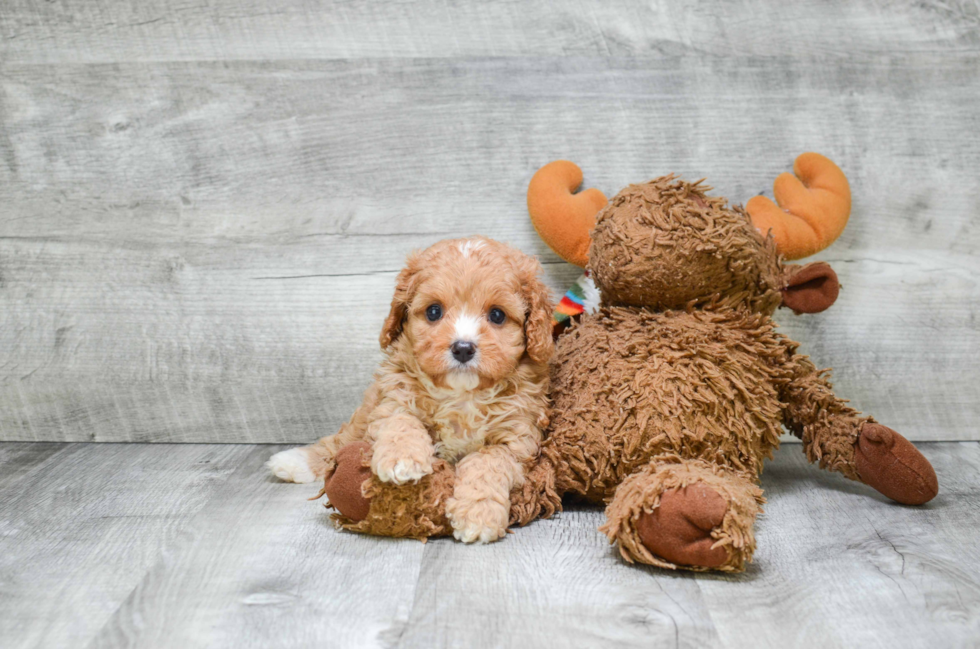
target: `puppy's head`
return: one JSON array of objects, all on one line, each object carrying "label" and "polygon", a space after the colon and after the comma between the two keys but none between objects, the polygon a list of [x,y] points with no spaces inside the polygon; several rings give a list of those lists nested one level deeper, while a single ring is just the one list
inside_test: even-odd
[{"label": "puppy's head", "polygon": [[547,288],[538,277],[540,266],[536,260],[507,245],[482,237],[440,241],[424,251],[413,253],[397,278],[394,298],[380,337],[381,347],[386,350],[402,337],[402,348],[414,356],[419,366],[437,386],[458,389],[472,389],[488,387],[508,377],[524,362],[545,366],[554,351],[551,329],[552,305]]}]

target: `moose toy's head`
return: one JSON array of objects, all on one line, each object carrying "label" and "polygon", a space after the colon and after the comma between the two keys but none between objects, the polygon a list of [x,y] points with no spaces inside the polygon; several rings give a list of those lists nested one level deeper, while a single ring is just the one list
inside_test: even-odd
[{"label": "moose toy's head", "polygon": [[581,171],[572,163],[560,160],[537,171],[528,188],[528,206],[534,226],[547,244],[567,261],[589,269],[605,304],[648,307],[657,310],[692,308],[707,305],[742,307],[771,315],[780,304],[800,313],[816,313],[829,307],[837,297],[839,285],[833,270],[823,262],[803,266],[784,264],[782,260],[806,257],[830,245],[844,229],[851,208],[848,180],[832,161],[812,152],[798,157],[794,167],[796,175],[782,174],[774,186],[778,206],[761,196],[750,199],[746,209],[729,205],[724,198],[707,196],[708,187],[667,176],[623,189],[610,202],[594,188],[573,195],[581,182]]}]

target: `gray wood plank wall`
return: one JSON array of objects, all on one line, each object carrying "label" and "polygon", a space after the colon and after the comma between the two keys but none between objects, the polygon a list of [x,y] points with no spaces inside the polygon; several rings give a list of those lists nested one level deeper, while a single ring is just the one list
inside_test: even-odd
[{"label": "gray wood plank wall", "polygon": [[837,243],[818,257],[832,262],[844,285],[840,301],[825,315],[779,319],[819,365],[834,367],[838,393],[915,440],[977,440],[980,409],[980,19],[976,2],[880,3],[869,0],[775,3],[763,10],[753,2],[470,2],[364,3],[299,1],[275,4],[251,0],[49,3],[7,0],[0,5],[0,440],[301,442],[332,432],[354,409],[379,357],[376,339],[397,271],[407,252],[445,237],[484,233],[540,255],[556,294],[578,274],[540,243],[526,217],[525,186],[537,167],[559,156],[579,162],[589,183],[611,194],[624,185],[672,171],[709,180],[718,192],[738,202],[765,191],[800,151],[817,150],[834,158],[851,178],[855,201],[851,224]]}]

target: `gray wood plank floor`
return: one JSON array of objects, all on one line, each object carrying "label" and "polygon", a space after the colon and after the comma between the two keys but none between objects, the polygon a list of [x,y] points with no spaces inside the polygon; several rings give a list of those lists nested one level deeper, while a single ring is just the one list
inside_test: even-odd
[{"label": "gray wood plank floor", "polygon": [[444,237],[483,233],[540,255],[556,294],[578,274],[542,245],[526,217],[525,186],[538,166],[561,156],[581,163],[588,183],[607,192],[671,171],[708,181],[737,203],[765,191],[799,152],[814,149],[833,157],[851,178],[855,211],[842,238],[819,257],[833,263],[845,287],[838,304],[824,315],[779,319],[820,366],[833,367],[839,394],[914,440],[978,440],[980,358],[980,29],[976,1],[832,0],[759,4],[748,0],[615,0],[352,2],[341,0],[164,0],[55,3],[3,0],[0,9],[0,439],[28,441],[305,442],[335,431],[354,409],[378,360],[377,335],[404,255]]},{"label": "gray wood plank floor", "polygon": [[762,479],[770,500],[758,528],[759,552],[747,573],[735,576],[676,573],[624,564],[596,529],[603,515],[594,508],[572,508],[553,520],[537,522],[490,546],[463,546],[449,540],[420,542],[364,537],[334,530],[321,503],[306,501],[316,487],[281,484],[266,475],[262,465],[275,446],[0,443],[0,635],[3,647],[506,647],[510,646],[627,647],[974,647],[980,645],[980,568],[975,531],[980,527],[980,444],[971,442],[921,444],[939,474],[942,491],[926,508],[898,507],[860,485],[807,466],[796,444],[782,448]]}]

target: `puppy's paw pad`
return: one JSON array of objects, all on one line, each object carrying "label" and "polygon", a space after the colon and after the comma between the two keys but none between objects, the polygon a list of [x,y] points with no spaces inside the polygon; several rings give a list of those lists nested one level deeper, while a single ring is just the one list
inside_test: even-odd
[{"label": "puppy's paw pad", "polygon": [[425,476],[431,474],[433,470],[431,458],[423,462],[407,458],[393,459],[380,458],[374,464],[374,471],[378,478],[383,482],[400,485],[421,480]]},{"label": "puppy's paw pad", "polygon": [[447,504],[447,516],[453,528],[453,534],[456,539],[465,543],[491,543],[503,537],[506,533],[509,515],[508,508],[492,500],[483,500],[472,503],[453,498]]},{"label": "puppy's paw pad", "polygon": [[285,482],[302,483],[311,483],[317,478],[309,465],[307,454],[301,448],[293,448],[275,454],[268,461],[266,465],[276,477]]},{"label": "puppy's paw pad", "polygon": [[459,528],[454,526],[453,535],[457,540],[468,544],[475,543],[486,544],[491,543],[503,537],[505,532],[497,528],[485,527],[475,523],[468,523]]}]

